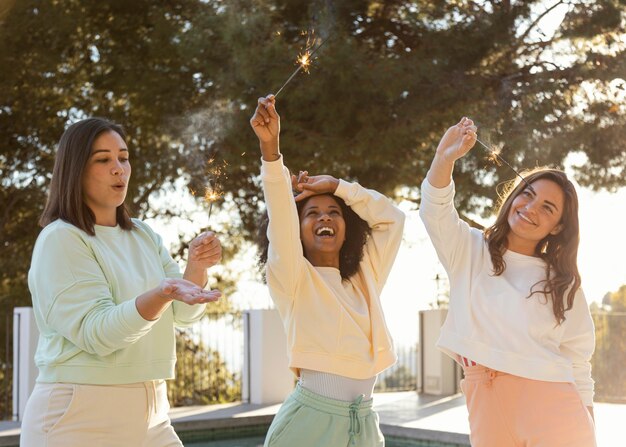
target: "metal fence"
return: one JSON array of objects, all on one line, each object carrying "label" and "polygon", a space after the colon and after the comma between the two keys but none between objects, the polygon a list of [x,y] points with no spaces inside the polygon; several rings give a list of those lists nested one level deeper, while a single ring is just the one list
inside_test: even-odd
[{"label": "metal fence", "polygon": [[12,419],[13,414],[12,402],[13,388],[13,309],[0,309],[0,345],[0,420]]},{"label": "metal fence", "polygon": [[[244,321],[240,312],[222,315],[209,315],[190,328],[177,330],[177,354],[176,379],[169,382],[169,395],[172,406],[201,405],[242,400],[243,376],[245,348],[244,343]],[[594,378],[596,382],[596,401],[626,403],[626,341],[626,313],[614,313],[601,312],[593,314],[596,330],[596,350],[592,361]],[[0,420],[12,419],[13,328],[13,310],[0,309],[0,416]],[[414,344],[397,345],[398,363],[380,374],[376,387],[376,392],[417,390],[418,345]]]}]

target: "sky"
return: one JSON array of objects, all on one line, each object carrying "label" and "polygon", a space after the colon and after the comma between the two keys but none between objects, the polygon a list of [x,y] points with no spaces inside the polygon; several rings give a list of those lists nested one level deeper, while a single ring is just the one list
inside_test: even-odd
[{"label": "sky", "polygon": [[[407,215],[403,241],[397,258],[381,298],[386,317],[395,340],[411,341],[417,338],[418,311],[431,308],[438,295],[446,292],[445,274],[416,211],[408,201],[399,205]],[[622,188],[615,193],[593,191],[579,187],[579,213],[581,233],[578,262],[583,288],[588,302],[600,302],[607,292],[615,291],[626,282],[626,235],[624,223],[626,219],[626,188]],[[266,308],[272,305],[266,287],[259,282],[256,268],[251,261],[256,257],[254,247],[246,247],[229,267],[241,273],[238,289],[230,298],[238,308]],[[227,211],[214,208],[210,223],[205,209],[197,209],[192,212],[192,219],[175,219],[168,223],[153,219],[146,220],[163,238],[167,248],[171,248],[180,234],[193,234],[212,222],[216,224],[230,220]],[[195,206],[192,199],[180,200],[182,187],[159,198],[166,203],[186,203],[191,207]],[[438,289],[436,278],[437,274],[441,278]]]},{"label": "sky", "polygon": [[[606,191],[595,192],[585,188],[578,188],[579,198],[579,213],[581,237],[578,258],[578,264],[582,279],[582,286],[588,302],[600,302],[606,293],[614,291],[626,283],[626,198],[626,188],[622,188],[613,194]],[[420,310],[428,309],[447,288],[446,280],[437,281],[435,277],[445,278],[445,274],[416,211],[408,202],[400,205],[407,215],[404,237],[396,262],[381,297],[389,326],[396,340],[414,340],[417,336],[417,315]],[[237,291],[231,298],[240,308],[267,307],[272,304],[266,289],[258,280],[255,268],[249,260],[256,258],[254,248],[247,248],[233,263],[233,268],[242,272]],[[150,222],[164,237],[165,242],[171,244],[180,233],[190,234],[209,224],[205,211],[199,211],[194,214],[193,222],[178,220],[166,226],[157,221]],[[542,35],[530,34],[531,39],[549,39],[559,26],[568,8],[565,4],[554,9],[539,22]],[[168,199],[166,203],[180,203],[180,192],[175,192],[174,201]],[[475,219],[488,226],[494,218],[490,221]],[[570,161],[584,162],[574,156]],[[228,221],[230,217],[222,215],[222,221]],[[213,209],[214,219],[220,218]],[[543,5],[536,13],[543,13]],[[547,57],[560,57],[549,53]]]}]

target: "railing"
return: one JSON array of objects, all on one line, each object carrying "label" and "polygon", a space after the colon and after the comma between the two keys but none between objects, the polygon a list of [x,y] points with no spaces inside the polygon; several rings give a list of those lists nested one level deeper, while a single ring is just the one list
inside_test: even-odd
[{"label": "railing", "polygon": [[376,392],[385,392],[402,391],[417,390],[418,366],[418,343],[408,345],[402,345],[396,344],[395,350],[398,357],[398,361],[395,365],[379,374],[375,389]]},{"label": "railing", "polygon": [[12,400],[13,392],[13,308],[9,309],[0,309],[0,403],[0,420],[7,420],[12,418],[13,414]]},{"label": "railing", "polygon": [[[172,406],[199,405],[242,400],[242,374],[244,359],[243,319],[239,313],[217,316],[208,316],[192,327],[177,331],[177,356],[176,379],[169,383],[169,395]],[[595,400],[601,402],[626,403],[626,317],[626,313],[611,312],[593,313],[596,330],[596,349],[592,360],[596,391]],[[13,310],[0,310],[0,400],[0,420],[12,419],[13,330]],[[417,344],[403,346],[397,344],[398,364],[380,374],[375,391],[392,391],[415,390],[417,386]]]},{"label": "railing", "polygon": [[242,373],[244,361],[244,338],[243,319],[241,313],[229,313],[221,315],[207,315],[199,322],[189,328],[177,329],[177,355],[176,378],[168,383],[168,392],[171,406],[202,405],[242,400]]},{"label": "railing", "polygon": [[594,400],[601,402],[626,403],[626,312],[597,312],[592,315],[596,330],[596,348],[592,360],[592,374],[595,381],[595,395]]}]

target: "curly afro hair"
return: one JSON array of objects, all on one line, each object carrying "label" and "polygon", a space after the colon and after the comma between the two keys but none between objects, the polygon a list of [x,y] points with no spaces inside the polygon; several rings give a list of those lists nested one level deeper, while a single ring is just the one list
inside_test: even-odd
[{"label": "curly afro hair", "polygon": [[[369,225],[362,219],[340,198],[332,194],[326,194],[338,203],[342,210],[346,227],[345,234],[346,238],[340,250],[339,257],[339,268],[342,279],[347,279],[357,273],[359,264],[363,257],[365,245],[371,232]],[[258,265],[261,270],[265,267],[268,255],[269,241],[267,237],[267,230],[269,222],[269,218],[266,211],[262,219],[257,238],[257,244],[259,248],[259,254]],[[296,203],[299,216],[306,203],[311,197]]]}]

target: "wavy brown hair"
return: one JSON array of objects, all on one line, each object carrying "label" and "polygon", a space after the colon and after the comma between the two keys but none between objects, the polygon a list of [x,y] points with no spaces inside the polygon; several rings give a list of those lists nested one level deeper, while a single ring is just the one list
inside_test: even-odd
[{"label": "wavy brown hair", "polygon": [[[509,183],[501,197],[497,218],[494,224],[485,230],[484,234],[494,268],[494,275],[501,275],[507,266],[502,256],[507,248],[508,243],[507,236],[511,230],[507,220],[514,199],[534,182],[540,179],[550,180],[560,187],[564,195],[564,206],[560,224],[562,228],[558,234],[549,234],[536,245],[535,254],[546,262],[546,279],[538,282],[531,287],[529,298],[536,293],[544,294],[547,299],[551,299],[553,311],[558,325],[565,321],[565,312],[571,309],[576,292],[582,283],[577,265],[577,257],[579,242],[578,198],[574,186],[563,171],[547,168],[537,168],[523,173],[525,183],[520,180]],[[543,283],[543,290],[535,289]]]},{"label": "wavy brown hair", "polygon": [[[363,257],[365,245],[371,232],[370,228],[366,221],[362,219],[340,198],[332,194],[323,194],[328,196],[335,200],[342,210],[343,217],[345,222],[345,240],[340,250],[339,257],[339,268],[342,279],[347,279],[357,273],[360,262]],[[267,236],[267,227],[269,223],[269,219],[267,213],[263,217],[258,233],[257,244],[259,248],[259,255],[258,262],[259,268],[263,268],[267,262],[269,243]],[[307,202],[314,195],[296,203],[298,214],[300,216],[302,210]],[[303,252],[306,258],[306,254],[303,246]]]}]

